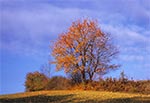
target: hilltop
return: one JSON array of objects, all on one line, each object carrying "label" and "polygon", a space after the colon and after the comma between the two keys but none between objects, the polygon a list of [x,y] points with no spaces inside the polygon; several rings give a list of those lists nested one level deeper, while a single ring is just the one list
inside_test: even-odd
[{"label": "hilltop", "polygon": [[1,95],[0,98],[0,103],[35,103],[80,103],[78,102],[83,103],[150,103],[150,95],[138,94],[125,93],[113,92],[95,91],[91,91],[73,90],[57,90],[53,91],[45,91],[29,92],[13,94],[5,95]]}]

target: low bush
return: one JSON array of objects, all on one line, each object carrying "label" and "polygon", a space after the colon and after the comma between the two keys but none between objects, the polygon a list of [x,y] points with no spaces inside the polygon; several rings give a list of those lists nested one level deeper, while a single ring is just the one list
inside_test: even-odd
[{"label": "low bush", "polygon": [[26,75],[26,79],[25,83],[26,91],[34,91],[45,90],[45,88],[46,88],[48,83],[48,79],[44,74],[37,72],[32,72],[34,73],[29,73]]},{"label": "low bush", "polygon": [[58,76],[57,76],[50,78],[47,86],[48,91],[49,90],[65,90],[70,88],[70,83],[69,79],[68,79],[64,77]]}]

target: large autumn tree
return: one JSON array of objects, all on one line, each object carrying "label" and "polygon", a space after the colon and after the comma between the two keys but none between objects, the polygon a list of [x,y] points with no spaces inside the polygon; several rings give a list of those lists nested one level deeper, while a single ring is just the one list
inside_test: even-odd
[{"label": "large autumn tree", "polygon": [[59,35],[58,39],[53,43],[52,50],[52,54],[56,60],[52,63],[56,64],[57,71],[58,70],[64,69],[66,73],[79,73],[81,74],[82,82],[84,83],[88,80],[92,81],[95,74],[96,75],[102,75],[107,73],[111,70],[117,69],[118,65],[112,63],[112,61],[116,56],[118,54],[118,50],[117,49],[113,44],[111,38],[110,40],[110,35],[106,34],[107,33],[102,32],[98,25],[96,21],[87,19],[83,19],[85,20],[79,20],[75,22],[72,23],[72,24],[67,31]]}]

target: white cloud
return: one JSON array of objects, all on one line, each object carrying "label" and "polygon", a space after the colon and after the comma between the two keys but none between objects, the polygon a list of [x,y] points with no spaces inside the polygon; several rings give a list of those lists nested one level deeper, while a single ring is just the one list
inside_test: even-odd
[{"label": "white cloud", "polygon": [[144,60],[144,56],[140,55],[122,55],[121,58],[123,61],[130,62],[140,62]]},{"label": "white cloud", "polygon": [[[3,12],[1,16],[2,18],[2,24],[1,33],[2,31],[1,37],[3,38],[1,42],[2,45],[0,49],[11,50],[11,52],[16,52],[20,51],[20,53],[35,54],[42,52],[41,49],[47,48],[49,49],[48,45],[49,45],[50,40],[54,40],[57,36],[60,33],[66,31],[67,27],[68,28],[72,21],[76,20],[76,19],[80,18],[80,15],[83,15],[84,12],[88,12],[85,10],[81,10],[73,8],[74,9],[63,9],[46,4],[40,4],[30,8],[25,7],[21,7],[13,9],[9,8],[10,9],[3,9],[2,12]],[[13,48],[13,49],[10,48],[14,47]]]},{"label": "white cloud", "polygon": [[[128,44],[131,45],[139,42],[141,43],[150,43],[150,37],[147,36],[147,34],[148,30],[141,28],[142,30],[143,31],[138,31],[140,27],[137,27],[133,25],[133,26],[130,25],[129,27],[124,25],[118,25],[106,24],[102,24],[101,26],[104,31],[112,33],[112,35],[116,36],[118,41],[119,41],[123,43],[124,44]],[[149,45],[150,45],[150,44],[147,44]],[[125,41],[123,42],[122,41]]]}]

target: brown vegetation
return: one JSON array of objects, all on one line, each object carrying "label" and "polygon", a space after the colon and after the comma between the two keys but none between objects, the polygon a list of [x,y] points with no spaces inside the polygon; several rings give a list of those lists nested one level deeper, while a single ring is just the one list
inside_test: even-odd
[{"label": "brown vegetation", "polygon": [[44,74],[40,73],[37,71],[36,72],[30,73],[29,72],[26,76],[26,80],[25,83],[26,91],[37,91],[46,89],[46,88],[48,84],[48,79]]},{"label": "brown vegetation", "polygon": [[35,73],[31,73],[27,74],[27,79],[25,83],[26,89],[27,91],[31,91],[48,90],[66,90],[70,89],[75,90],[73,89],[78,89],[82,90],[82,89],[88,90],[105,91],[120,92],[124,92],[139,93],[150,94],[150,80],[144,80],[138,81],[130,80],[124,77],[122,73],[119,79],[113,78],[100,79],[99,81],[87,82],[83,89],[83,85],[84,84],[82,84],[80,75],[73,75],[69,78],[61,77],[62,76],[57,76],[50,78],[42,75],[44,74],[37,72],[33,72]]}]

